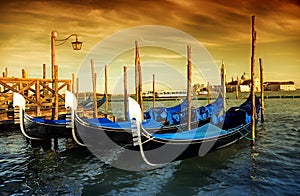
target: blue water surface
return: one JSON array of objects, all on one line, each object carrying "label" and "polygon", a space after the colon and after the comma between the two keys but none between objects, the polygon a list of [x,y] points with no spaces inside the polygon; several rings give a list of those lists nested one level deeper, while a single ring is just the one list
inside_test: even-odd
[{"label": "blue water surface", "polygon": [[258,125],[255,147],[251,147],[249,140],[245,139],[231,146],[208,154],[202,157],[197,157],[187,160],[170,163],[163,167],[154,170],[134,172],[122,170],[105,164],[98,159],[85,148],[76,146],[70,147],[64,139],[59,139],[59,150],[53,150],[33,149],[26,141],[19,130],[0,131],[0,195],[300,195],[300,99],[266,99],[265,123],[263,128],[261,124]]}]

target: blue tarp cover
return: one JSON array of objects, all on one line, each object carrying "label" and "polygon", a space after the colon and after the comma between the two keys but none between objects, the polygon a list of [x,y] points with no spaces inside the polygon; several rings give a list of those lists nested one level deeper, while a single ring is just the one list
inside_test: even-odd
[{"label": "blue tarp cover", "polygon": [[33,118],[34,122],[38,123],[51,124],[66,124],[66,120],[49,120],[38,118]]},{"label": "blue tarp cover", "polygon": [[[153,119],[165,125],[177,125],[181,123],[182,122],[186,122],[187,120],[187,100],[184,100],[183,102],[178,105],[169,108],[161,107],[151,108],[146,111],[145,110],[144,117],[146,119]],[[213,103],[193,109],[192,110],[192,122],[196,122],[200,120],[204,120],[208,118],[218,114],[222,111],[223,107],[223,99],[221,95],[213,102]]]},{"label": "blue tarp cover", "polygon": [[216,126],[210,123],[209,123],[202,126],[188,131],[173,133],[156,134],[152,134],[153,138],[158,139],[181,140],[194,140],[208,138],[217,136],[228,133],[227,131],[223,130]]},{"label": "blue tarp cover", "polygon": [[[113,128],[131,129],[131,124],[129,121],[123,122],[112,122],[105,118],[97,118],[95,119],[85,119],[85,121],[90,123],[96,126],[102,127]],[[158,122],[154,120],[150,119],[148,119],[142,122],[142,126],[147,129],[154,128],[159,128],[163,125]]]}]

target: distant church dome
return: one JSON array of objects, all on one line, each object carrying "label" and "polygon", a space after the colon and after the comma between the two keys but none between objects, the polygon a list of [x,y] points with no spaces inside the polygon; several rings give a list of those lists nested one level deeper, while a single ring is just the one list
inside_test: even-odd
[{"label": "distant church dome", "polygon": [[249,80],[249,77],[247,76],[245,72],[244,72],[242,76],[241,75],[241,80]]}]

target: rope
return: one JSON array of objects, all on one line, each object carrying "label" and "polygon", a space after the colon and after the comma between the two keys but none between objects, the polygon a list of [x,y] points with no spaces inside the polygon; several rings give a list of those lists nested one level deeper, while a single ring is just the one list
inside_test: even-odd
[{"label": "rope", "polygon": [[71,121],[72,125],[71,123],[72,135],[74,140],[78,145],[83,146],[90,146],[85,144],[84,144],[79,141],[76,136],[75,129],[75,111],[72,107],[71,109]]},{"label": "rope", "polygon": [[20,126],[22,134],[27,138],[33,140],[43,140],[42,138],[38,138],[32,137],[28,135],[27,134],[24,128],[24,119],[25,113],[24,115],[25,111],[22,109],[20,109],[20,114],[19,112],[20,118]]},{"label": "rope", "polygon": [[[254,138],[250,138],[248,137],[240,131],[238,129],[237,132],[241,134],[243,137],[244,138],[250,141],[254,140],[252,139]],[[248,130],[243,126],[242,128],[248,132]]]},{"label": "rope", "polygon": [[185,131],[185,130],[180,127],[182,126],[176,125],[175,126],[178,130],[182,132]]},{"label": "rope", "polygon": [[[138,134],[137,134],[139,138],[138,140],[138,144],[140,149],[140,151],[142,158],[146,164],[147,164],[153,167],[160,167],[165,165],[167,163],[162,164],[158,164],[152,163],[148,160],[144,152],[143,147],[143,143],[141,141],[141,128],[142,128],[144,132],[145,130],[148,135],[149,135],[148,133],[142,126],[141,123],[134,122],[137,123],[137,130]],[[149,138],[146,142],[150,141],[151,139]]]}]

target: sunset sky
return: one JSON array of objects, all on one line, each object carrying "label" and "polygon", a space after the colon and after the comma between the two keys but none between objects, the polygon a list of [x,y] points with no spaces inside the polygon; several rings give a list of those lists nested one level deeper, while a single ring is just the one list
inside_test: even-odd
[{"label": "sunset sky", "polygon": [[[185,33],[193,37],[207,49],[216,65],[220,67],[223,59],[227,69],[227,79],[240,76],[245,72],[250,76],[251,36],[251,16],[256,15],[257,43],[257,69],[258,67],[258,57],[263,59],[266,81],[295,81],[299,89],[300,85],[300,2],[296,0],[273,0],[269,1],[251,0],[244,1],[238,0],[225,1],[219,0],[210,1],[198,0],[191,0],[187,1],[177,0],[144,1],[138,0],[112,0],[108,1],[98,0],[27,1],[19,0],[1,0],[0,5],[0,72],[4,71],[7,66],[9,70],[9,76],[21,77],[21,68],[28,70],[28,77],[42,77],[42,64],[46,63],[48,77],[50,77],[50,39],[51,31],[57,31],[58,39],[62,39],[73,33],[78,34],[79,40],[83,42],[82,50],[73,52],[70,42],[75,40],[72,38],[62,46],[56,46],[56,63],[59,67],[59,78],[71,79],[71,73],[76,73],[85,66],[89,70],[91,65],[82,65],[88,61],[90,52],[105,40],[129,29],[145,25],[165,26]],[[107,59],[103,57],[101,61],[95,61],[100,70],[104,65],[108,63],[110,83],[110,91],[114,91],[115,74],[121,74],[124,65],[133,68],[134,64],[134,58],[133,54],[134,44],[133,40],[123,40],[119,43],[115,43],[105,52],[113,52],[117,48],[124,48],[124,53],[120,53],[118,58],[132,58],[128,61],[124,61],[117,67],[118,59]],[[151,70],[151,65],[146,65],[142,76],[147,82],[155,73],[158,79],[167,77],[166,70],[157,66]],[[140,53],[142,66],[147,58],[147,47],[143,47],[146,35],[141,34],[135,38],[141,45]],[[161,51],[161,64],[172,62],[163,59],[171,59],[178,54],[168,51]],[[165,36],[158,31],[153,37],[159,41]],[[173,66],[186,62],[179,58]],[[175,69],[184,74],[185,66]],[[195,76],[192,83],[203,82]],[[192,58],[199,55],[192,50]],[[184,88],[183,81],[177,88]],[[177,82],[176,78],[173,83]]]}]

